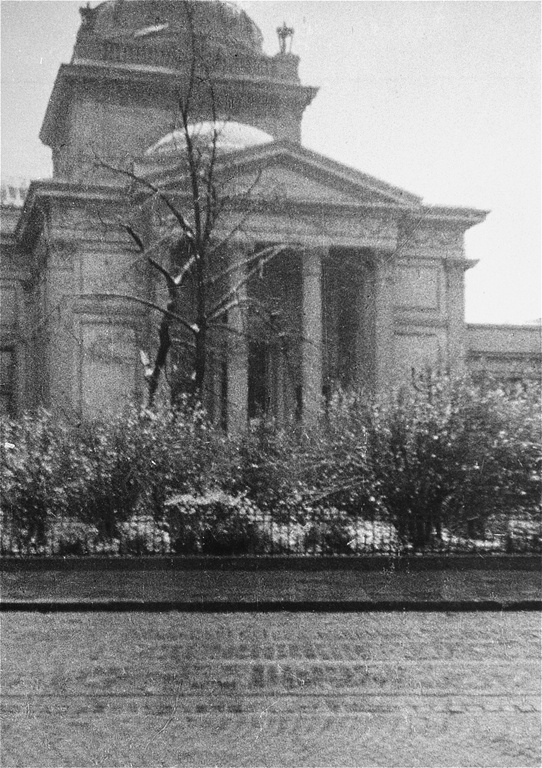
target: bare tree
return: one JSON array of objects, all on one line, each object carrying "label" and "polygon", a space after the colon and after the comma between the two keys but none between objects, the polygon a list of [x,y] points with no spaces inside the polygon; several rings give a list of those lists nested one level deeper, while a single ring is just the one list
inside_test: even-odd
[{"label": "bare tree", "polygon": [[[260,322],[272,332],[276,329],[276,311],[263,302],[247,296],[246,286],[254,276],[263,274],[264,266],[288,248],[287,244],[255,247],[248,256],[231,256],[231,242],[242,237],[250,217],[254,192],[260,179],[258,173],[243,191],[228,192],[221,174],[221,136],[228,124],[228,118],[218,112],[211,65],[199,47],[193,25],[192,8],[188,0],[185,4],[192,48],[190,65],[185,87],[179,95],[173,136],[179,156],[174,190],[151,179],[135,165],[129,168],[116,166],[97,156],[96,164],[107,171],[124,176],[130,183],[136,215],[120,223],[142,255],[161,278],[167,291],[167,298],[163,305],[139,296],[109,293],[102,295],[133,300],[158,312],[161,318],[157,328],[158,344],[152,358],[144,351],[140,352],[148,388],[147,407],[153,407],[161,379],[174,352],[179,362],[170,373],[171,398],[174,403],[181,394],[188,394],[192,400],[202,402],[210,349],[217,344],[210,337],[246,334],[249,324],[231,323],[232,312],[257,313]],[[142,230],[141,221],[150,216],[169,220],[171,225],[166,233],[157,237]],[[206,91],[211,120],[194,119],[199,117],[195,102],[202,90]]]}]

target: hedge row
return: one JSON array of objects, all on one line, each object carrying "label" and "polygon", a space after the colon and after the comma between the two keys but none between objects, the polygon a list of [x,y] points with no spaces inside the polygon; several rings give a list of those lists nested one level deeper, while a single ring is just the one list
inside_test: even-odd
[{"label": "hedge row", "polygon": [[115,552],[124,551],[228,554],[282,552],[354,553],[368,549],[387,552],[432,547],[465,548],[473,544],[531,550],[540,546],[541,459],[539,390],[533,387],[512,395],[499,388],[433,378],[422,385],[375,403],[359,393],[336,393],[319,425],[306,432],[297,424],[284,431],[262,421],[239,438],[229,437],[208,422],[202,410],[183,408],[175,412],[141,413],[134,410],[116,418],[73,425],[56,421],[46,412],[0,423],[0,507],[3,529],[0,545],[4,554]]}]

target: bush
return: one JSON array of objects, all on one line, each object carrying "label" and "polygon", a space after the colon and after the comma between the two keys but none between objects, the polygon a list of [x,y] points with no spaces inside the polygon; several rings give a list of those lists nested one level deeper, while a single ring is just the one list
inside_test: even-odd
[{"label": "bush", "polygon": [[363,518],[373,521],[382,511],[378,498],[374,493],[374,480],[369,449],[370,411],[368,397],[362,393],[336,391],[331,399],[324,422],[304,435],[298,449],[301,453],[297,463],[301,474],[303,487],[308,490],[311,504],[332,506],[338,510],[356,519]]},{"label": "bush", "polygon": [[527,390],[513,397],[500,388],[491,388],[429,376],[417,389],[403,392],[393,400],[372,407],[369,423],[369,447],[375,497],[379,498],[401,539],[416,548],[425,547],[435,539],[441,539],[445,528],[463,536],[484,538],[487,521],[493,515],[538,517],[540,513],[540,401],[536,390]]},{"label": "bush", "polygon": [[176,496],[166,501],[168,512],[168,523],[172,536],[172,549],[179,554],[231,555],[262,554],[269,550],[268,538],[260,526],[261,514],[254,504],[243,496],[233,497],[219,490],[202,496],[186,495]]},{"label": "bush", "polygon": [[475,543],[480,550],[521,551],[540,549],[541,454],[540,449],[540,397],[536,387],[512,395],[499,388],[427,376],[413,388],[374,403],[359,393],[336,393],[321,424],[304,433],[298,427],[281,431],[264,422],[237,440],[209,424],[201,410],[188,408],[141,415],[134,411],[105,422],[89,422],[73,428],[54,420],[46,413],[0,422],[0,514],[3,527],[0,542],[2,553],[57,554],[117,553],[254,554],[287,552],[329,554],[432,548],[465,550]]},{"label": "bush", "polygon": [[239,439],[230,441],[234,458],[232,462],[230,478],[225,482],[225,490],[232,495],[244,495],[265,512],[269,512],[281,506],[285,500],[294,498],[297,492],[298,472],[295,462],[299,452],[296,440],[291,431],[276,429],[273,423],[263,421],[252,427]]},{"label": "bush", "polygon": [[165,521],[158,522],[149,516],[140,516],[132,518],[121,525],[119,532],[119,552],[123,554],[139,555],[160,554],[168,554],[172,553],[172,547],[169,526]]},{"label": "bush", "polygon": [[66,515],[71,501],[69,488],[80,457],[71,450],[69,430],[63,425],[54,423],[48,414],[43,412],[35,418],[25,417],[18,422],[5,420],[1,423],[0,444],[1,457],[0,472],[0,508],[20,546],[26,541],[37,547],[45,546],[48,517],[60,518]]},{"label": "bush", "polygon": [[[140,416],[135,410],[105,422],[95,421],[72,427],[56,421],[44,410],[34,417],[26,416],[17,421],[3,420],[0,425],[0,507],[6,532],[2,540],[4,548],[15,547],[43,553],[103,549],[115,542],[127,541],[126,526],[134,528],[134,518],[150,517],[159,525],[164,515],[164,500],[173,493],[203,493],[229,476],[230,457],[224,436],[208,424],[200,409],[187,409]],[[129,549],[150,547],[142,533],[139,545],[127,544]],[[70,534],[58,535],[67,522],[55,526],[55,521],[69,521]],[[164,536],[156,534],[161,542]]]}]

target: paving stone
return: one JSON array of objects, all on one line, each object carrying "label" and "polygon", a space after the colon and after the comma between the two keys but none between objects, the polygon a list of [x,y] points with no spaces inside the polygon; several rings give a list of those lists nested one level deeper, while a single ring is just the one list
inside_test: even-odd
[{"label": "paving stone", "polygon": [[4,723],[1,758],[2,767],[45,768],[52,766],[256,766],[461,766],[540,766],[540,658],[539,617],[534,614],[441,614],[391,614],[231,614],[7,615],[2,619],[2,712]]}]

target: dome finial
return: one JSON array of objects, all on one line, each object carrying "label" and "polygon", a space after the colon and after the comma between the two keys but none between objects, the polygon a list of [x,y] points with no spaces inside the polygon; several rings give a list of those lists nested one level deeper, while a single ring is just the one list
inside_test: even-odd
[{"label": "dome finial", "polygon": [[277,28],[277,33],[279,40],[279,44],[280,54],[284,55],[291,52],[292,40],[294,32],[294,28],[287,27],[285,20],[282,26]]}]

